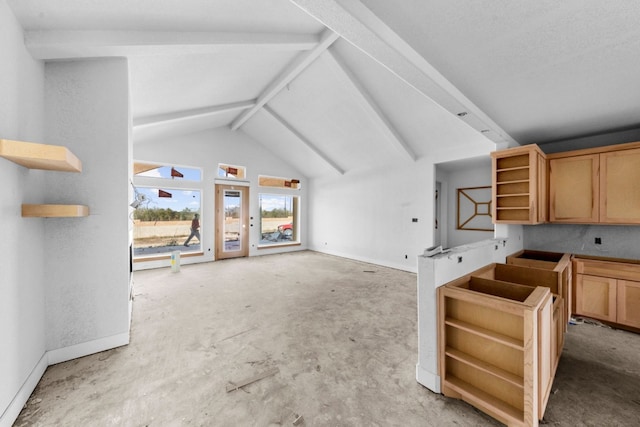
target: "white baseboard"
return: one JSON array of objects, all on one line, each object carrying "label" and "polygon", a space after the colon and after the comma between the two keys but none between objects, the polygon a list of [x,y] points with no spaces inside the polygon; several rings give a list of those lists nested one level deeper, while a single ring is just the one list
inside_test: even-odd
[{"label": "white baseboard", "polygon": [[440,376],[432,373],[421,368],[419,364],[416,364],[416,378],[417,382],[434,392],[440,394],[441,392],[441,381]]},{"label": "white baseboard", "polygon": [[25,404],[33,392],[48,366],[107,350],[129,344],[129,332],[83,343],[59,349],[47,351],[38,362],[22,386],[18,391],[9,406],[4,411],[0,417],[0,427],[11,427],[19,415]]},{"label": "white baseboard", "polygon": [[325,254],[353,260],[381,266],[395,269],[412,273],[417,273],[417,265],[413,266],[408,266],[398,263],[393,263],[385,261],[363,257],[346,254],[336,251],[332,251],[324,249],[321,247],[309,247],[309,250]]},{"label": "white baseboard", "polygon": [[82,343],[75,345],[54,350],[47,351],[48,359],[48,364],[52,365],[92,354],[126,345],[129,343],[129,332],[116,335]]},{"label": "white baseboard", "polygon": [[47,353],[45,353],[38,362],[22,386],[18,391],[9,405],[0,417],[0,427],[11,427],[15,421],[43,375],[48,365]]}]

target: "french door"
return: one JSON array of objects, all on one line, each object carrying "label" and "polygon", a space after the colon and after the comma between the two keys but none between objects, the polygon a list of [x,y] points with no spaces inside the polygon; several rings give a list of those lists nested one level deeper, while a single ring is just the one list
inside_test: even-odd
[{"label": "french door", "polygon": [[216,230],[215,259],[224,259],[248,256],[249,250],[248,246],[249,220],[249,187],[245,186],[215,184],[216,203]]}]

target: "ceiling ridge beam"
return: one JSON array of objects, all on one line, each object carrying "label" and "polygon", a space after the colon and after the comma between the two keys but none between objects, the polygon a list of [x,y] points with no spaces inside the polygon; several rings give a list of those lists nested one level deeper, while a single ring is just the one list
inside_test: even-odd
[{"label": "ceiling ridge beam", "polygon": [[256,105],[252,108],[244,112],[232,122],[231,129],[236,130],[240,127],[263,107],[310,65],[339,38],[339,35],[328,29],[320,35],[320,40],[315,47],[311,50],[298,55],[284,70],[276,79],[271,82],[258,98]]},{"label": "ceiling ridge beam", "polygon": [[281,51],[302,51],[314,49],[319,44],[319,37],[315,34],[271,33],[192,32],[162,31],[72,31],[50,30],[25,31],[25,45],[35,59],[47,60],[98,57],[115,57],[145,55],[185,54],[202,54],[240,48]]},{"label": "ceiling ridge beam", "polygon": [[473,123],[463,120],[468,126],[479,132],[486,138],[496,143],[505,141],[512,145],[516,143],[514,139],[440,73],[423,57],[394,32],[391,28],[359,0],[288,0],[338,34],[345,40],[383,66],[423,96],[450,113],[455,115],[466,112],[477,116],[478,120]]},{"label": "ceiling ridge beam", "polygon": [[360,104],[363,108],[380,126],[382,131],[390,142],[413,161],[417,161],[417,156],[411,147],[405,140],[388,118],[379,105],[338,53],[329,48],[328,52],[331,64],[337,69],[338,73],[344,77],[347,82],[357,91],[361,98]]},{"label": "ceiling ridge beam", "polygon": [[344,176],[345,171],[341,168],[332,160],[321,150],[314,144],[310,141],[289,123],[270,107],[268,105],[264,105],[264,110],[268,113],[284,127],[293,134],[310,149],[323,160],[340,174]]},{"label": "ceiling ridge beam", "polygon": [[247,109],[252,107],[256,104],[256,100],[245,101],[220,105],[185,110],[169,113],[139,117],[133,119],[133,127],[138,129],[152,126],[161,125],[193,118],[219,114]]}]

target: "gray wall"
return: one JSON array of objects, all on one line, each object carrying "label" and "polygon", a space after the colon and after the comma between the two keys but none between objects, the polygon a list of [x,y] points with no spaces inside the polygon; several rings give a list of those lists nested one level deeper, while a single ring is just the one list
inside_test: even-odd
[{"label": "gray wall", "polygon": [[[640,226],[597,225],[543,224],[532,226],[524,226],[524,247],[529,249],[597,256],[631,259],[640,259]],[[598,245],[594,243],[596,237],[602,238],[602,244]]]}]

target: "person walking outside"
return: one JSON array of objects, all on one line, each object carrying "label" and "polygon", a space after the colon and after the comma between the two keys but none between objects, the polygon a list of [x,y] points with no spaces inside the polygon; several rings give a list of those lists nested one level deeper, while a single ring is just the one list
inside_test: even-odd
[{"label": "person walking outside", "polygon": [[191,223],[191,232],[184,244],[185,248],[189,246],[189,241],[195,236],[198,240],[199,243],[201,241],[199,231],[200,226],[199,221],[199,214],[195,213]]}]

